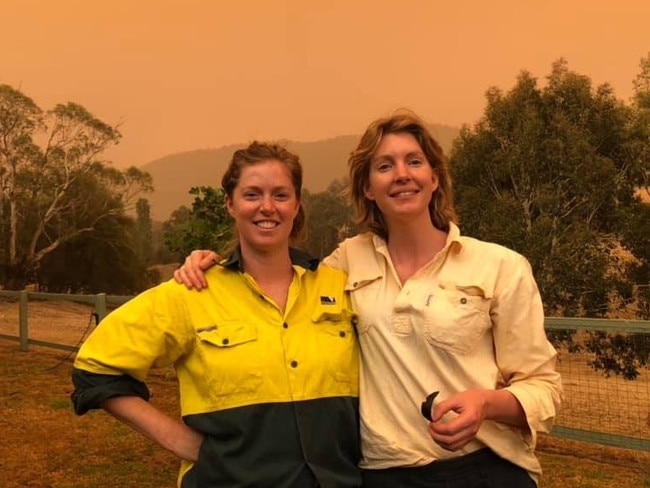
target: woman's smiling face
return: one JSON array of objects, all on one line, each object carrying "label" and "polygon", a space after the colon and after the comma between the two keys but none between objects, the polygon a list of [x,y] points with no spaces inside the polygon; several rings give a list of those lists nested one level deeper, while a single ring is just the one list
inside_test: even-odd
[{"label": "woman's smiling face", "polygon": [[365,191],[365,196],[376,203],[388,223],[395,219],[417,219],[429,213],[428,206],[433,194],[438,184],[438,179],[416,139],[412,134],[404,132],[386,134],[382,139],[380,144],[371,160],[368,185]]},{"label": "woman's smiling face", "polygon": [[288,247],[294,220],[298,212],[300,206],[288,167],[283,163],[277,160],[268,160],[249,165],[242,168],[238,183],[234,189],[232,196],[226,199],[227,209],[236,222],[240,245],[244,248],[250,248],[264,252]]}]

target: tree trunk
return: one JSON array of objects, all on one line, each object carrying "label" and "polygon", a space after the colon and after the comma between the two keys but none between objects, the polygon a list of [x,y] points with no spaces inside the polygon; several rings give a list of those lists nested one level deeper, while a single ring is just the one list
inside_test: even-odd
[{"label": "tree trunk", "polygon": [[4,288],[8,290],[14,290],[19,291],[25,289],[26,285],[30,282],[29,276],[32,274],[27,271],[26,266],[18,265],[5,265],[5,281]]}]

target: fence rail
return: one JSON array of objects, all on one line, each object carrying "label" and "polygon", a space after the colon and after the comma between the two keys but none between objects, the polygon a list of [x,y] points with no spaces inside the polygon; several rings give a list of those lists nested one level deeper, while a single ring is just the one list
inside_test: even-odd
[{"label": "fence rail", "polygon": [[[563,346],[558,348],[559,354],[558,370],[562,373],[565,394],[562,407],[551,435],[577,440],[645,451],[650,451],[650,371],[647,365],[641,365],[639,375],[631,381],[614,375],[610,377],[594,370],[590,365],[594,358],[594,354],[584,350],[577,352]],[[28,351],[29,345],[45,346],[72,352],[77,350],[90,325],[86,329],[77,345],[66,344],[56,341],[47,341],[30,337],[28,301],[63,301],[87,304],[92,308],[91,317],[97,324],[106,315],[108,310],[127,302],[132,296],[109,295],[103,294],[85,295],[56,294],[22,291],[0,291],[0,300],[18,302],[18,326],[17,335],[0,333],[0,339],[19,341],[21,351]],[[611,334],[632,336],[639,339],[634,345],[646,351],[650,349],[650,321],[555,317],[547,317],[544,324],[547,331],[573,331],[577,337],[597,331]],[[0,332],[8,332],[6,327],[0,327]]]}]

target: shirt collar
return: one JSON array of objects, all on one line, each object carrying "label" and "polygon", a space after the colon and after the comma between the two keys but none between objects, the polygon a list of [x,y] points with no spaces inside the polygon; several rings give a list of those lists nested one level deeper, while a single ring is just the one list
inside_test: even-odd
[{"label": "shirt collar", "polygon": [[[461,233],[459,227],[455,223],[451,222],[449,224],[449,229],[444,250],[448,250],[455,249],[460,250],[462,247]],[[376,251],[380,253],[388,254],[387,244],[384,239],[375,234],[372,234],[372,242]]]},{"label": "shirt collar", "polygon": [[462,244],[461,233],[459,227],[455,223],[451,222],[449,224],[449,231],[447,239],[446,246],[450,248],[455,247],[459,250],[462,248]]},{"label": "shirt collar", "polygon": [[[314,258],[305,252],[290,247],[289,252],[292,265],[296,265],[309,270],[314,271],[317,269],[320,261],[318,258]],[[241,254],[241,250],[240,246],[237,246],[227,259],[223,260],[218,264],[230,270],[244,272],[243,261]]]}]

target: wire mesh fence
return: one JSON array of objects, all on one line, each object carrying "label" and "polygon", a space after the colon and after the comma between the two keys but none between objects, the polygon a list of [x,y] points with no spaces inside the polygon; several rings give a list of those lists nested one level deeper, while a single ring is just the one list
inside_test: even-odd
[{"label": "wire mesh fence", "polygon": [[553,431],[553,435],[617,446],[650,451],[650,371],[648,361],[650,350],[650,322],[621,320],[549,318],[546,325],[551,338],[560,331],[565,340],[556,344],[559,353],[558,368],[562,376],[564,395],[562,406]]},{"label": "wire mesh fence", "polygon": [[[566,318],[547,318],[546,327],[559,352],[558,368],[562,376],[564,391],[563,403],[552,434],[556,436],[628,448],[650,451],[650,371],[647,361],[650,354],[650,322],[641,321]],[[0,291],[0,339],[19,340],[22,345],[34,344],[74,351],[102,317],[112,309],[127,301],[130,297],[98,295],[65,295],[22,292],[23,301],[29,301],[21,306],[20,292]],[[20,320],[25,322],[25,331],[21,333]],[[25,332],[29,338],[21,337]]]}]

